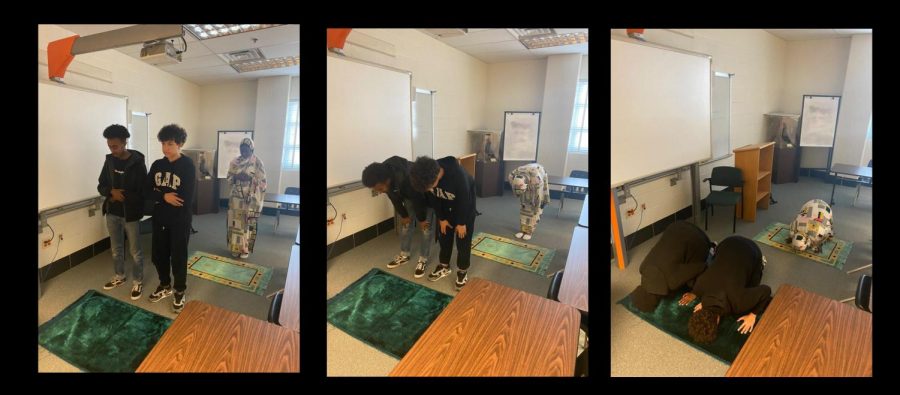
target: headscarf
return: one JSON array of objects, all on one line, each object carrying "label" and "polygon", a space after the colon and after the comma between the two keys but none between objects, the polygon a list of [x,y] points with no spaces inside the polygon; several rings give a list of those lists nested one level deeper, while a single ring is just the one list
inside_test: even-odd
[{"label": "headscarf", "polygon": [[234,174],[246,173],[252,177],[249,181],[239,181],[232,179],[232,188],[239,188],[240,195],[243,196],[245,201],[250,204],[252,211],[261,211],[264,199],[264,195],[267,185],[265,172],[262,161],[253,153],[254,149],[254,144],[251,138],[245,138],[241,141],[241,145],[247,145],[250,149],[251,153],[249,157],[245,158],[241,155],[231,161],[229,168],[229,177],[233,177]]}]

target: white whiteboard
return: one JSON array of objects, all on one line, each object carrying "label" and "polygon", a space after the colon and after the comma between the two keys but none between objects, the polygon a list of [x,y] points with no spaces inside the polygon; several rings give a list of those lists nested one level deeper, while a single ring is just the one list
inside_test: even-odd
[{"label": "white whiteboard", "polygon": [[363,168],[373,162],[380,162],[395,155],[412,160],[411,78],[410,74],[360,62],[327,56],[327,188],[359,181]]},{"label": "white whiteboard", "polygon": [[104,129],[113,124],[127,125],[127,99],[119,97],[52,84],[38,82],[38,131],[39,135],[38,190],[38,211],[99,196],[97,189],[99,175],[109,152],[106,141],[102,134]]},{"label": "white whiteboard", "polygon": [[709,57],[635,43],[611,39],[611,186],[615,187],[644,177],[709,159],[711,151],[710,110],[710,86],[711,74]]},{"label": "white whiteboard", "polygon": [[217,154],[217,178],[227,178],[227,175],[231,161],[240,155],[240,143],[245,138],[253,138],[253,131],[218,131]]},{"label": "white whiteboard", "polygon": [[503,150],[502,159],[506,161],[533,161],[537,160],[537,153],[539,138],[540,112],[505,112],[504,120],[503,141]]},{"label": "white whiteboard", "polygon": [[840,104],[840,96],[816,96],[804,95],[803,106],[801,119],[800,146],[809,147],[832,147],[837,124],[837,120]]}]

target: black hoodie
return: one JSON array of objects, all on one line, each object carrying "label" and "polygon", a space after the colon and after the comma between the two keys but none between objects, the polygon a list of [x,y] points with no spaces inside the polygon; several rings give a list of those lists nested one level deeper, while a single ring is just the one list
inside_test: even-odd
[{"label": "black hoodie", "polygon": [[412,163],[406,159],[398,156],[394,156],[382,162],[391,169],[391,184],[387,194],[393,205],[397,213],[402,217],[409,217],[410,215],[407,209],[403,206],[403,201],[407,199],[411,201],[417,220],[421,222],[426,220],[426,207],[427,203],[425,194],[417,192],[412,188],[409,178],[409,171]]},{"label": "black hoodie", "polygon": [[429,205],[435,209],[438,220],[446,220],[455,225],[473,224],[476,212],[475,191],[475,185],[474,180],[459,163],[457,158],[449,156],[436,161],[445,173],[428,196]]},{"label": "black hoodie", "polygon": [[709,268],[698,277],[692,292],[700,299],[704,309],[708,309],[722,316],[733,315],[742,315],[752,312],[758,315],[763,312],[771,300],[771,288],[766,285],[760,285],[762,253],[753,240],[740,236],[731,236],[720,242],[716,249],[715,257]]},{"label": "black hoodie", "polygon": [[[116,158],[111,154],[106,154],[106,159],[99,175],[97,189],[101,196],[107,197],[101,210],[104,215],[108,213],[125,217],[126,222],[131,222],[139,220],[143,217],[144,188],[147,171],[143,154],[134,150],[128,150],[131,154],[129,158],[123,161]],[[124,189],[125,202],[112,202],[111,189]]]},{"label": "black hoodie", "polygon": [[695,278],[706,269],[706,259],[712,244],[703,230],[690,223],[682,221],[677,221],[669,226],[662,235],[660,239],[644,259],[640,266],[641,284],[647,292],[658,295],[667,295],[685,285],[692,286]]},{"label": "black hoodie", "polygon": [[[194,196],[196,171],[192,160],[187,156],[182,154],[180,158],[173,162],[164,157],[155,161],[152,165],[147,176],[147,198],[156,202],[153,214],[154,222],[165,224],[191,224],[192,204]],[[179,198],[183,199],[183,205],[179,207],[173,206],[164,200],[164,193],[176,192]]]}]

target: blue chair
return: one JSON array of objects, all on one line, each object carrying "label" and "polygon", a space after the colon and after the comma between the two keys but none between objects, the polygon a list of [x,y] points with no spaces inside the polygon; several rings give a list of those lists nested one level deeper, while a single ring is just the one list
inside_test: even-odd
[{"label": "blue chair", "polygon": [[[734,167],[720,166],[713,168],[711,177],[703,180],[705,182],[709,182],[710,192],[706,199],[707,210],[705,212],[705,229],[708,230],[708,218],[710,211],[713,211],[715,206],[735,206],[732,208],[733,218],[733,234],[736,230],[736,205],[742,200],[743,188],[741,192],[734,192],[734,187],[743,187],[743,181],[741,169]],[[725,186],[725,189],[718,191],[712,190],[713,185],[718,186]]]}]

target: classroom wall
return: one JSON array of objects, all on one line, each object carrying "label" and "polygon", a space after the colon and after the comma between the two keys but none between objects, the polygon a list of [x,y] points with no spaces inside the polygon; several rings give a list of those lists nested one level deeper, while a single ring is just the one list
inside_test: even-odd
[{"label": "classroom wall", "polygon": [[[846,38],[813,40],[793,41],[786,42],[786,52],[787,60],[784,66],[784,88],[780,107],[785,112],[797,114],[802,114],[803,95],[807,94],[826,95],[842,95],[850,50],[851,38]],[[828,148],[812,147],[801,147],[801,155],[800,166],[804,168],[823,168],[827,166]],[[847,104],[846,100],[842,99],[841,104],[840,116],[843,117],[844,109]]]},{"label": "classroom wall", "polygon": [[565,171],[571,122],[574,108],[575,93],[582,63],[582,54],[565,54],[548,56],[541,117],[537,159],[544,167],[548,175],[563,176]]},{"label": "classroom wall", "polygon": [[[68,85],[128,96],[129,111],[149,112],[149,133],[152,138],[149,152],[145,153],[150,161],[163,157],[155,136],[161,127],[170,123],[178,123],[189,131],[197,129],[199,124],[200,90],[198,86],[141,61],[114,50],[106,50],[77,56],[63,79]],[[86,208],[51,218],[49,222],[56,234],[55,242],[48,248],[41,248],[41,240],[50,238],[50,232],[47,228],[37,237],[38,267],[51,263],[54,256],[59,259],[108,237],[103,216],[98,213],[90,218]],[[75,34],[55,25],[38,25],[38,79],[48,81],[48,76],[45,51],[49,42]],[[111,76],[112,83],[70,71],[80,66],[89,69],[98,70],[100,74]],[[99,129],[96,141],[86,143],[106,144]],[[86,169],[86,171],[99,174],[100,169]],[[63,242],[58,243],[59,234],[65,234]]]},{"label": "classroom wall", "polygon": [[[461,156],[469,150],[467,130],[484,128],[488,91],[488,65],[415,29],[353,29],[343,50],[348,56],[412,72],[412,83],[414,87],[438,91],[434,98],[434,157]],[[326,243],[329,244],[387,219],[393,215],[393,210],[387,197],[383,195],[372,197],[369,190],[365,189],[334,196],[330,199],[339,213],[334,225],[328,226]],[[386,46],[385,52],[354,44],[354,40],[374,40]],[[335,216],[334,212],[329,206],[326,211],[327,219]],[[346,213],[347,217],[342,226],[340,214]],[[340,166],[329,162],[327,166]]]},{"label": "classroom wall", "polygon": [[[257,82],[256,114],[254,126],[254,134],[255,154],[261,158],[265,166],[267,182],[267,192],[274,193],[283,193],[284,189],[281,185],[281,164],[286,124],[287,106],[290,95],[291,76],[275,76],[271,77],[260,78]],[[271,202],[267,204],[274,206]]]},{"label": "classroom wall", "polygon": [[[867,132],[872,111],[872,34],[856,35],[851,38],[851,42],[844,81],[832,163],[841,163],[854,165],[863,161]],[[867,164],[867,158],[863,166]]]},{"label": "classroom wall", "polygon": [[[201,86],[200,113],[200,125],[197,138],[188,138],[187,148],[194,148],[217,149],[218,139],[218,130],[252,130],[255,124],[256,110],[257,82],[253,80],[240,80],[219,84]],[[230,194],[230,189],[227,183],[220,179],[220,198],[227,198]]]},{"label": "classroom wall", "polygon": [[[754,29],[680,29],[676,32],[660,29],[646,29],[644,36],[648,41],[677,48],[712,55],[712,70],[735,73],[732,87],[731,148],[763,142],[766,138],[763,114],[780,109],[780,101],[783,95],[784,75],[787,45],[784,41],[762,30]],[[631,188],[638,203],[645,203],[647,207],[642,218],[640,209],[634,216],[627,217],[625,212],[635,206],[635,201],[629,198],[620,208],[624,231],[626,235],[655,222],[691,205],[690,171],[681,173],[682,180],[671,186],[668,177]],[[734,158],[730,157],[700,166],[701,179],[709,176],[713,166],[734,166]],[[709,191],[709,184],[701,183],[701,198],[705,198]],[[612,29],[612,35],[627,36],[624,29]]]},{"label": "classroom wall", "polygon": [[[576,170],[589,171],[588,154],[569,152],[567,154],[566,166],[563,175],[568,176],[572,170]],[[589,69],[588,62],[588,55],[584,55],[582,58],[579,80],[588,80],[588,73]]]}]

